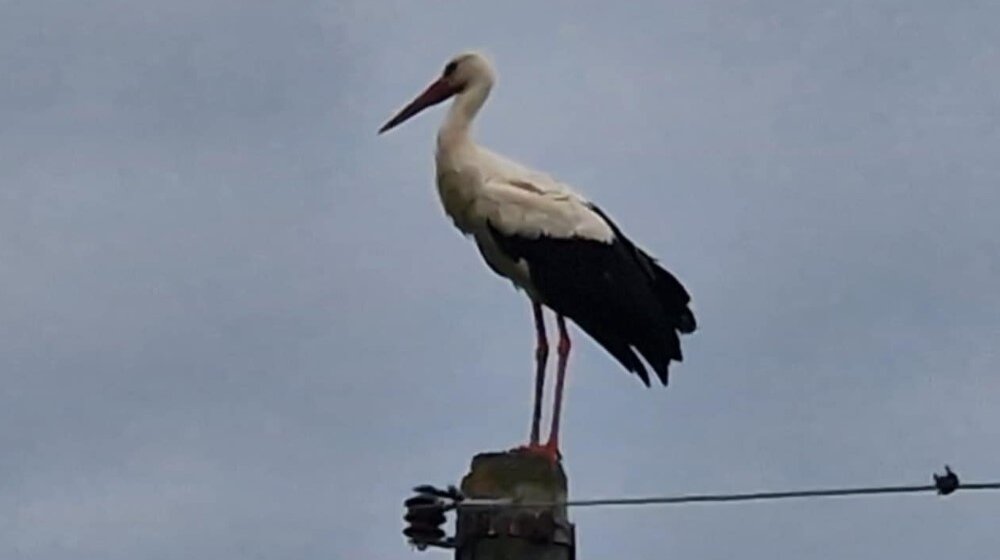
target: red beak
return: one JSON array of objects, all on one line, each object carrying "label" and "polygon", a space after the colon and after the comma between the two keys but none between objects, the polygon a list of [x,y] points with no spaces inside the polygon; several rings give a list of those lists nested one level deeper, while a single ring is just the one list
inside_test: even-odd
[{"label": "red beak", "polygon": [[457,93],[457,89],[442,78],[433,83],[410,103],[379,129],[378,133],[381,134],[395,127],[429,107],[443,102]]}]

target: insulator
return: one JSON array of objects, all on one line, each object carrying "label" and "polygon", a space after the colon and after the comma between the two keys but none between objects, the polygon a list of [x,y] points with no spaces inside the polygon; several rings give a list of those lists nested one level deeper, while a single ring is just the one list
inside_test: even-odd
[{"label": "insulator", "polygon": [[446,521],[445,510],[453,507],[444,500],[438,497],[436,492],[428,492],[426,487],[417,488],[421,493],[404,501],[406,512],[403,519],[407,524],[403,531],[409,542],[421,550],[425,550],[428,546],[447,547],[453,546],[451,540],[447,538],[443,527]]}]

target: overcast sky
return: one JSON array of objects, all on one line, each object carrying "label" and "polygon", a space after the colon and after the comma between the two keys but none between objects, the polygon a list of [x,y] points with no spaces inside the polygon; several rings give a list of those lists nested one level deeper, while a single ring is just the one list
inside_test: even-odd
[{"label": "overcast sky", "polygon": [[[1000,479],[1000,33],[1000,6],[991,2],[870,1],[510,2],[4,0],[0,13],[0,558],[42,560],[415,558],[401,536],[401,502],[415,483],[456,483],[474,453],[519,445],[527,435],[532,379],[532,326],[527,301],[490,272],[444,217],[433,186],[433,134],[444,112],[438,108],[381,138],[376,128],[438,74],[450,55],[481,48],[495,60],[500,79],[476,129],[483,144],[563,179],[593,199],[689,286],[702,329],[684,341],[687,359],[666,388],[646,389],[581,334],[571,364],[564,429],[565,462],[574,497],[925,483],[946,461],[968,480]],[[1000,494],[575,511],[580,558],[761,559],[989,559],[1000,550]]]}]

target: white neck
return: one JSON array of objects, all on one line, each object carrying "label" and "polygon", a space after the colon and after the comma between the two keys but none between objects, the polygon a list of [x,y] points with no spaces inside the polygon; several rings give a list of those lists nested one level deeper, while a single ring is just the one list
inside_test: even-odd
[{"label": "white neck", "polygon": [[459,144],[471,142],[471,123],[484,104],[490,92],[492,83],[485,81],[472,84],[456,96],[438,133],[438,149],[447,149]]}]

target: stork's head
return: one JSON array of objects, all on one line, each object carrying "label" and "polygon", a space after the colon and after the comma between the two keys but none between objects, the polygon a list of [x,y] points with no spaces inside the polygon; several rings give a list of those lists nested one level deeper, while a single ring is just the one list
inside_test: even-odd
[{"label": "stork's head", "polygon": [[440,77],[391,119],[379,130],[380,134],[397,126],[427,108],[445,101],[453,96],[476,90],[486,93],[494,83],[494,71],[489,61],[484,55],[474,52],[467,52],[452,58],[445,66]]}]

